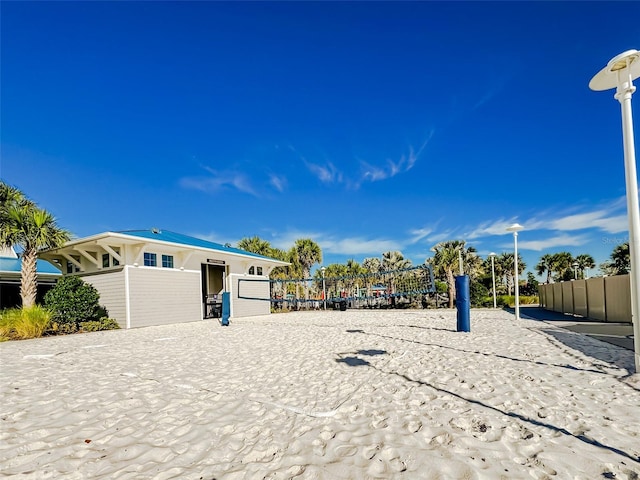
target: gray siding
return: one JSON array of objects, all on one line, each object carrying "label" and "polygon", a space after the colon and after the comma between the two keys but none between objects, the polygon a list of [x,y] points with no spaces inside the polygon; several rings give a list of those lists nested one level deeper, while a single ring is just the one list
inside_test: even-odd
[{"label": "gray siding", "polygon": [[130,299],[131,328],[148,326],[197,321],[202,320],[202,308],[200,271],[193,271],[173,269],[133,267],[128,267]]},{"label": "gray siding", "polygon": [[126,321],[126,307],[125,284],[124,269],[120,269],[103,273],[95,274],[80,275],[85,282],[94,286],[98,291],[100,295],[99,303],[108,310],[109,318],[115,319],[121,328],[127,328]]},{"label": "gray siding", "polygon": [[270,286],[268,277],[237,275],[232,274],[230,278],[232,286],[232,317],[236,318],[261,315],[266,315],[270,313]]}]

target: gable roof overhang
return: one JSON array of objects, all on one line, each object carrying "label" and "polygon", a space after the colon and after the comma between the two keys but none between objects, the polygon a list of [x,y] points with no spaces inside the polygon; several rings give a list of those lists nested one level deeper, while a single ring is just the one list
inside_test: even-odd
[{"label": "gable roof overhang", "polygon": [[182,261],[185,262],[194,252],[207,253],[229,260],[234,259],[246,262],[257,261],[265,265],[272,267],[289,265],[289,263],[205,240],[180,234],[153,229],[117,232],[106,232],[87,237],[69,241],[62,247],[41,252],[39,256],[60,268],[57,262],[61,256],[74,263],[75,261],[72,255],[81,255],[101,268],[101,260],[90,254],[91,247],[98,246],[112,255],[122,263],[120,256],[112,247],[125,245],[136,246],[140,258],[144,251],[154,246],[161,246],[182,256]]}]

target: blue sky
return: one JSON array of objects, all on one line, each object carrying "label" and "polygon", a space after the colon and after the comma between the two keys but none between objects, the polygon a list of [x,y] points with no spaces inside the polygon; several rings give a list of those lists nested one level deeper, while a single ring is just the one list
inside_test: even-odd
[{"label": "blue sky", "polygon": [[[483,255],[513,250],[513,237],[504,228],[516,221],[524,226],[517,245],[530,271],[543,254],[564,251],[592,254],[599,264],[628,236],[620,110],[612,92],[592,92],[587,83],[615,54],[640,46],[639,2],[280,2],[107,2],[3,2],[1,8],[1,177],[53,213],[77,238],[107,231],[158,227],[227,244],[256,235],[288,250],[297,238],[310,237],[323,248],[324,264],[381,255],[384,251],[399,250],[416,264],[431,256],[430,248],[441,240],[464,239]],[[639,98],[634,98],[634,116],[640,119]]]}]

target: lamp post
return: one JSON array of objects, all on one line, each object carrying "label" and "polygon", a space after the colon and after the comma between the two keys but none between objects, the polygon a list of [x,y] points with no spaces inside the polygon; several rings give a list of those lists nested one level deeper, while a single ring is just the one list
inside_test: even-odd
[{"label": "lamp post", "polygon": [[514,240],[514,275],[515,273],[514,282],[515,304],[515,314],[516,320],[520,320],[519,303],[519,284],[518,261],[517,236],[519,231],[523,230],[524,227],[516,223],[506,229],[508,232],[513,232]]},{"label": "lamp post", "polygon": [[494,258],[496,257],[496,253],[492,252],[488,255],[491,259],[492,276],[493,294],[493,308],[496,309],[497,307],[496,295],[495,276]]},{"label": "lamp post", "polygon": [[591,79],[589,86],[592,90],[601,91],[617,88],[614,97],[621,104],[622,126],[627,204],[629,227],[629,243],[631,266],[630,276],[631,296],[631,312],[634,335],[635,365],[636,373],[640,372],[640,305],[639,300],[640,278],[640,211],[638,199],[638,191],[631,102],[632,95],[636,89],[632,82],[640,76],[640,53],[636,50],[628,50],[611,59],[606,66]]},{"label": "lamp post", "polygon": [[574,270],[574,279],[577,280],[577,272],[579,265],[579,263],[578,262],[574,262],[573,264],[572,262],[572,266]]},{"label": "lamp post", "polygon": [[323,298],[323,310],[326,310],[326,297],[325,278],[325,273],[326,269],[323,265],[320,270],[321,270],[322,278]]}]

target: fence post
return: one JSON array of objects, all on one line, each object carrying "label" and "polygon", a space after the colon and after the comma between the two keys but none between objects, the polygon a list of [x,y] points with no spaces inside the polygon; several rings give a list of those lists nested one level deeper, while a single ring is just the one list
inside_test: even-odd
[{"label": "fence post", "polygon": [[221,326],[229,326],[230,308],[230,292],[222,292],[222,311]]},{"label": "fence post", "polygon": [[455,277],[456,298],[457,318],[457,331],[470,332],[470,299],[469,276],[465,275]]}]

